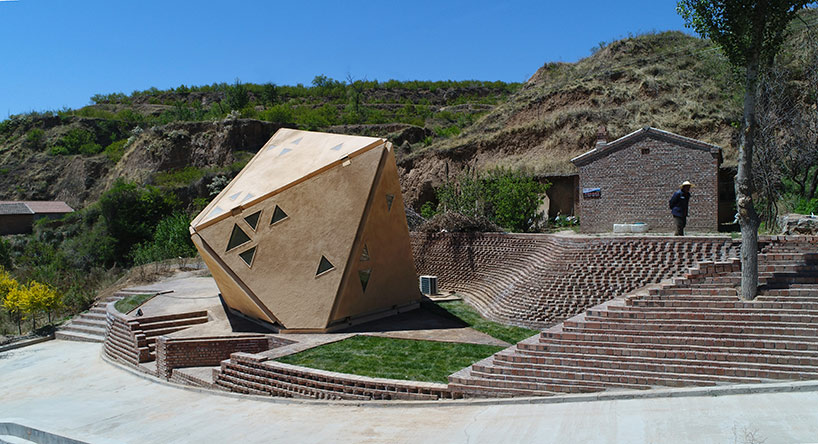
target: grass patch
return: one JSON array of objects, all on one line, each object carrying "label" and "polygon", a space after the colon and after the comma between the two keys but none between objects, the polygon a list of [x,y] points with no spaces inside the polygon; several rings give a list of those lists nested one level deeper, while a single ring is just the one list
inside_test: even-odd
[{"label": "grass patch", "polygon": [[487,334],[493,337],[507,342],[513,344],[539,333],[539,331],[520,327],[506,325],[484,319],[478,312],[462,301],[440,302],[438,305],[467,324],[472,328],[476,330]]},{"label": "grass patch", "polygon": [[307,350],[299,353],[279,358],[280,362],[330,371],[374,377],[407,380],[446,383],[448,375],[491,355],[505,347],[483,345],[397,339],[366,336],[355,336],[348,339]]},{"label": "grass patch", "polygon": [[115,308],[121,313],[125,314],[129,312],[135,308],[141,305],[149,299],[155,295],[151,294],[138,294],[136,295],[130,295],[120,300],[115,303]]}]

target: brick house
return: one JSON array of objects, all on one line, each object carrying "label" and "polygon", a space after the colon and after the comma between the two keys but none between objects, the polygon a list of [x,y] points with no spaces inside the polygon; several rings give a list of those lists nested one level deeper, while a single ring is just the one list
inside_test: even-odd
[{"label": "brick house", "polygon": [[718,231],[718,183],[719,167],[722,159],[720,147],[650,127],[645,127],[609,143],[605,139],[605,130],[601,127],[595,148],[571,160],[579,171],[579,211],[581,232],[611,232],[614,224],[643,222],[647,224],[650,232],[673,232],[673,221],[668,206],[668,200],[683,181],[688,180],[694,184],[689,211],[687,229],[691,231]]},{"label": "brick house", "polygon": [[57,219],[67,214],[75,211],[63,201],[0,201],[0,235],[31,233],[35,221],[42,218]]}]

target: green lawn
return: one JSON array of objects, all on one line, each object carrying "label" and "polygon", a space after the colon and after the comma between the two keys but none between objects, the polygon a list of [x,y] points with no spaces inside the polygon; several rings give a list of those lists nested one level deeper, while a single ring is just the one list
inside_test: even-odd
[{"label": "green lawn", "polygon": [[348,339],[307,350],[299,353],[279,358],[281,362],[318,369],[373,377],[432,382],[447,382],[448,375],[503,349],[505,347],[469,344],[397,339],[366,336],[355,336]]},{"label": "green lawn", "polygon": [[[399,339],[365,336],[356,336],[351,338],[311,349],[295,354],[279,358],[281,362],[318,369],[374,377],[433,382],[447,382],[447,376],[505,348],[496,346]],[[437,305],[475,329],[512,344],[538,333],[534,330],[505,325],[484,319],[477,312],[462,301],[442,302]]]},{"label": "green lawn", "polygon": [[476,330],[487,334],[493,337],[513,344],[532,336],[538,333],[538,331],[520,327],[506,325],[484,319],[478,312],[462,301],[438,302],[439,306],[466,323],[472,328]]},{"label": "green lawn", "polygon": [[155,295],[151,294],[137,294],[135,295],[130,295],[120,300],[115,303],[115,308],[121,313],[126,314],[130,311],[142,304]]}]

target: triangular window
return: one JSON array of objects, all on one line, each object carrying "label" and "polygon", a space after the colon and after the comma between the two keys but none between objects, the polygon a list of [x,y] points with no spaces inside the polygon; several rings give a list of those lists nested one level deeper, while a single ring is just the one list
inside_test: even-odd
[{"label": "triangular window", "polygon": [[324,273],[333,269],[334,267],[329,260],[326,259],[326,257],[322,256],[316,273],[316,276],[320,275]]},{"label": "triangular window", "polygon": [[279,156],[283,155],[293,150],[286,148],[285,148],[280,152]]},{"label": "triangular window", "polygon": [[239,254],[239,257],[246,263],[248,267],[252,267],[254,257],[256,250],[257,246],[252,248]]},{"label": "triangular window", "polygon": [[252,214],[244,218],[245,221],[249,224],[251,228],[255,231],[257,228],[261,213],[261,211]]},{"label": "triangular window", "polygon": [[280,207],[276,205],[274,209],[271,221],[271,225],[276,223],[282,220],[287,218],[288,216]]},{"label": "triangular window", "polygon": [[365,244],[360,258],[360,261],[368,261],[370,260],[370,256],[368,250],[368,248]]},{"label": "triangular window", "polygon": [[371,275],[371,269],[367,269],[365,270],[359,270],[358,272],[363,291],[365,292]]},{"label": "triangular window", "polygon": [[340,151],[343,145],[343,143],[341,143],[331,148],[331,150]]},{"label": "triangular window", "polygon": [[233,231],[232,232],[228,243],[227,250],[228,251],[245,243],[249,242],[251,239],[238,225],[234,225]]},{"label": "triangular window", "polygon": [[386,197],[388,211],[391,211],[391,207],[395,196],[391,194],[387,194]]}]

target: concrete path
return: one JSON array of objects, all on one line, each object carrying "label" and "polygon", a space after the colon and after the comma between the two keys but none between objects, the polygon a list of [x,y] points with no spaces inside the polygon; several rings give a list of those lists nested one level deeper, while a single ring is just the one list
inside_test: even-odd
[{"label": "concrete path", "polygon": [[403,403],[385,405],[337,405],[259,401],[185,390],[146,380],[103,361],[99,355],[101,345],[56,340],[0,354],[0,422],[14,422],[91,443],[125,442],[142,443],[234,442],[239,443],[504,443],[534,442],[541,443],[703,443],[775,443],[818,442],[818,392],[812,392],[585,402],[550,404],[478,405],[467,402],[436,406],[413,406]]}]

